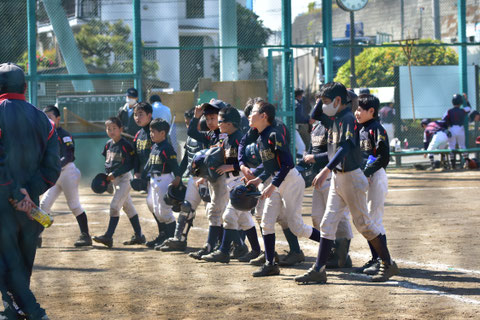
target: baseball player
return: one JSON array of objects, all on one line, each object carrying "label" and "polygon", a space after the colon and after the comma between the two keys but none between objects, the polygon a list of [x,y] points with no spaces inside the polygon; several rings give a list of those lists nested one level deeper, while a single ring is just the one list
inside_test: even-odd
[{"label": "baseball player", "polygon": [[[225,175],[223,175],[213,183],[208,183],[211,198],[211,202],[207,206],[206,211],[209,222],[209,229],[207,242],[201,250],[189,254],[189,256],[195,259],[199,259],[206,254],[211,253],[217,242],[223,238],[222,219],[222,215],[227,205],[229,197],[228,190],[225,181]],[[218,120],[219,107],[205,103],[195,107],[194,117],[191,121],[187,132],[188,136],[202,143],[209,148],[220,145],[221,141]],[[207,132],[198,130],[198,121],[203,114],[205,116],[207,125],[209,129]],[[197,185],[204,180],[200,179],[197,183]]]},{"label": "baseball player", "polygon": [[[189,173],[189,178],[184,202],[181,208],[181,212],[179,214],[174,237],[165,240],[160,248],[161,251],[183,251],[186,249],[188,232],[190,228],[184,229],[188,225],[192,225],[196,209],[202,200],[199,193],[199,188],[196,182],[202,178],[200,177],[196,177]],[[191,167],[194,155],[201,150],[205,148],[203,144],[196,140],[190,137],[187,137],[185,148],[184,156],[180,164],[179,174],[183,175],[187,168]],[[194,113],[194,108],[184,113],[185,122],[187,130]]]},{"label": "baseball player", "polygon": [[[25,101],[25,94],[26,85],[24,72],[21,68],[11,63],[2,63],[0,69],[0,140],[5,152],[3,181],[0,181],[1,186],[0,199],[0,247],[2,279],[8,281],[8,289],[12,294],[16,302],[29,319],[39,319],[48,320],[45,310],[38,304],[35,297],[30,289],[30,280],[35,257],[38,237],[43,229],[42,225],[28,217],[31,208],[39,204],[39,196],[45,192],[54,185],[60,174],[61,168],[59,156],[59,146],[54,125],[42,111]],[[9,319],[17,319],[17,313],[13,305],[12,300],[6,293],[4,286],[1,291],[5,309],[2,314]],[[14,206],[9,203],[12,198]]]},{"label": "baseball player", "polygon": [[343,83],[331,82],[322,86],[321,97],[317,102],[312,114],[313,118],[322,122],[328,130],[328,154],[329,162],[314,179],[313,184],[317,189],[321,187],[329,175],[333,171],[327,203],[327,207],[321,223],[321,236],[317,261],[305,275],[295,277],[296,283],[306,283],[310,282],[325,283],[327,279],[325,267],[331,248],[335,239],[335,234],[338,225],[344,214],[347,207],[352,215],[355,227],[372,245],[382,260],[379,273],[372,277],[372,281],[385,281],[398,273],[398,268],[391,258],[386,245],[382,240],[381,233],[373,223],[368,212],[366,195],[368,188],[368,181],[361,169],[362,158],[356,131],[356,123],[352,110],[346,106],[347,100],[347,91]]},{"label": "baseball player", "polygon": [[[360,95],[358,102],[358,107],[355,113],[356,120],[361,126],[359,133],[360,148],[362,153],[363,162],[361,166],[365,175],[369,181],[369,185],[367,195],[367,205],[371,220],[377,227],[380,232],[380,236],[385,245],[387,242],[385,229],[383,224],[384,206],[385,199],[388,192],[388,179],[385,171],[389,162],[390,157],[389,150],[389,139],[386,131],[377,119],[380,102],[378,98],[372,95]],[[381,264],[377,253],[372,245],[368,242],[373,257],[361,267],[354,271],[370,275],[374,275],[378,273]]]},{"label": "baseball player", "polygon": [[304,224],[301,213],[302,204],[305,182],[294,166],[293,158],[282,134],[273,127],[275,120],[275,107],[267,102],[260,102],[254,106],[249,117],[250,127],[258,129],[259,135],[257,142],[262,163],[252,172],[255,178],[248,180],[247,184],[253,184],[257,186],[262,182],[262,173],[273,176],[272,181],[262,192],[262,198],[267,198],[261,223],[265,249],[266,263],[257,271],[251,274],[255,277],[276,275],[280,272],[278,264],[274,263],[275,241],[275,224],[281,212],[283,212],[288,226],[294,235],[306,237],[318,242],[321,236],[318,230]]},{"label": "baseball player", "polygon": [[[445,149],[447,146],[450,133],[447,128],[447,124],[443,120],[436,121],[432,121],[429,119],[424,119],[421,121],[421,125],[424,130],[423,143],[424,141],[424,149],[429,151]],[[428,170],[435,170],[434,154],[428,154],[430,160],[431,166]],[[428,155],[424,153],[424,158]],[[444,162],[444,166],[446,165]]]},{"label": "baseball player", "polygon": [[[259,254],[260,248],[254,221],[250,212],[237,210],[229,202],[222,217],[224,231],[221,245],[219,249],[209,254],[201,256],[201,259],[210,262],[219,262],[228,263],[230,259],[230,253],[231,243],[234,242],[238,244],[238,248],[236,253],[238,257],[242,257],[248,253],[248,249],[240,237],[239,229],[244,230],[252,247],[252,251]],[[238,158],[238,147],[243,134],[239,129],[241,118],[240,114],[234,107],[227,107],[220,110],[218,122],[221,135],[228,134],[221,142],[221,147],[224,151],[225,155],[225,163],[216,169],[216,172],[227,178],[223,182],[227,184],[229,191],[242,183]]]},{"label": "baseball player", "polygon": [[[153,194],[153,204],[154,214],[157,221],[164,225],[164,239],[155,246],[155,249],[159,250],[163,242],[167,239],[174,236],[176,225],[175,217],[172,212],[171,206],[167,205],[164,200],[164,196],[168,189],[168,186],[171,184],[175,187],[179,185],[181,178],[177,161],[177,156],[172,146],[167,139],[170,126],[165,120],[158,118],[151,121],[150,126],[150,136],[153,143],[149,158],[142,174],[142,178],[149,178],[149,194]],[[175,178],[171,175],[174,174]]]},{"label": "baseball player", "polygon": [[[452,98],[452,102],[453,108],[449,109],[445,114],[442,119],[442,120],[446,122],[448,128],[451,135],[448,142],[449,144],[449,148],[452,150],[456,149],[456,144],[461,149],[465,149],[465,138],[464,121],[471,109],[466,93],[464,93],[463,96],[459,94],[454,94]],[[455,153],[451,152],[451,163],[452,169],[455,169],[456,164]],[[465,97],[466,107],[460,108],[464,102]],[[464,154],[464,158],[468,158],[468,154]]]},{"label": "baseball player", "polygon": [[133,167],[134,155],[134,150],[130,143],[121,135],[122,131],[122,125],[121,120],[115,117],[111,117],[105,122],[107,135],[111,138],[106,144],[102,153],[105,158],[105,168],[107,175],[107,181],[112,181],[114,188],[114,195],[110,205],[110,218],[107,231],[104,235],[92,237],[94,241],[101,243],[110,248],[113,246],[113,235],[118,224],[121,208],[123,208],[129,219],[134,230],[134,234],[131,239],[124,242],[124,245],[142,244],[145,243],[145,237],[142,233],[138,215],[135,209],[129,193],[131,188],[130,181],[132,178],[130,171]]},{"label": "baseball player", "polygon": [[[134,108],[138,101],[138,91],[134,88],[129,88],[126,93],[126,97],[125,98],[126,102],[123,107],[119,109],[117,116],[122,123],[125,133],[129,134],[130,136],[134,136],[141,128],[136,123],[134,119]],[[127,138],[128,142],[132,142],[132,138]]]},{"label": "baseball player", "polygon": [[[338,225],[335,236],[334,250],[327,262],[327,267],[337,268],[350,267],[352,263],[349,254],[348,256],[350,242],[353,237],[353,235],[349,219],[349,213],[346,209]],[[320,121],[313,128],[311,135],[311,143],[308,151],[303,159],[305,163],[314,165],[314,171],[318,172],[328,164],[327,145],[328,140],[327,129]],[[324,215],[327,203],[328,195],[330,187],[331,174],[320,188],[314,188],[312,196],[312,208],[311,215],[313,227],[320,229],[320,225]]]},{"label": "baseball player", "polygon": [[92,242],[89,232],[87,216],[80,203],[78,189],[81,173],[75,165],[73,161],[75,160],[74,153],[74,141],[72,136],[60,126],[60,113],[57,107],[53,105],[49,105],[43,110],[48,117],[55,123],[56,132],[58,137],[60,154],[60,158],[62,169],[60,176],[55,185],[51,188],[43,195],[40,203],[40,207],[47,212],[50,212],[53,205],[62,191],[67,201],[67,204],[77,220],[81,233],[78,239],[74,244],[75,247],[90,246]]}]

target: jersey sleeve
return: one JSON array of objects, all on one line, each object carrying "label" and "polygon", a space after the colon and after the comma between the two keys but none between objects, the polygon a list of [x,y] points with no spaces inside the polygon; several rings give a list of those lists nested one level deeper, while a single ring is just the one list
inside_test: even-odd
[{"label": "jersey sleeve", "polygon": [[187,135],[196,140],[204,144],[209,145],[210,140],[207,134],[203,132],[200,132],[198,129],[199,118],[193,118],[190,122],[187,132]]},{"label": "jersey sleeve", "polygon": [[178,165],[177,159],[177,155],[174,150],[173,147],[169,146],[169,148],[165,148],[162,152],[162,156],[164,161],[170,169],[173,174],[177,177],[177,176],[181,176],[180,168]]},{"label": "jersey sleeve", "polygon": [[278,172],[274,176],[272,179],[272,185],[279,187],[285,178],[288,173],[294,166],[293,159],[284,137],[276,132],[272,132],[269,137],[269,143],[272,147],[274,151],[276,156],[276,160],[278,161],[280,168]]},{"label": "jersey sleeve", "polygon": [[135,153],[132,146],[128,143],[124,143],[121,148],[122,152],[123,162],[121,166],[120,166],[112,172],[113,176],[116,177],[120,176],[126,173],[131,170],[133,169],[134,155]]}]

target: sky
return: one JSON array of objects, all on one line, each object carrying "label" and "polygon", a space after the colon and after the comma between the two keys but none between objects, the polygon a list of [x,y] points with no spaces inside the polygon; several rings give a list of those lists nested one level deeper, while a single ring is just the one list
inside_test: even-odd
[{"label": "sky", "polygon": [[[264,25],[273,30],[281,30],[281,6],[282,0],[253,0],[253,11],[264,21]],[[310,2],[314,2],[314,0],[296,0],[292,2],[292,22],[294,21],[295,17],[302,13],[308,12],[308,5]]]}]

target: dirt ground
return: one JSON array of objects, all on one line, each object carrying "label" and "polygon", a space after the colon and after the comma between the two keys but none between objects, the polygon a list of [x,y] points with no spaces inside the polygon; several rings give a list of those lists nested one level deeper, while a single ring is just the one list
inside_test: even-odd
[{"label": "dirt ground", "polygon": [[[329,271],[327,285],[296,285],[292,278],[305,272],[315,260],[318,245],[310,240],[301,238],[301,245],[307,257],[307,262],[292,268],[282,268],[279,277],[253,278],[251,273],[256,267],[234,261],[227,265],[202,262],[190,258],[184,253],[165,253],[149,250],[142,246],[126,247],[121,244],[133,233],[127,217],[122,215],[114,239],[114,249],[108,249],[99,245],[84,249],[77,249],[72,246],[78,235],[78,226],[62,195],[54,206],[55,224],[44,232],[43,247],[38,250],[32,281],[32,288],[39,301],[52,319],[249,319],[478,319],[480,310],[480,218],[479,211],[480,171],[445,172],[391,171],[389,175],[389,189],[384,220],[391,254],[401,269],[401,274],[386,283],[371,283],[367,277],[354,274],[351,269]],[[104,234],[108,219],[109,195],[94,195],[87,186],[80,188],[81,200],[87,212],[92,236]],[[133,198],[141,217],[142,227],[148,239],[156,236],[156,226],[145,204],[145,196],[135,192]],[[202,206],[189,237],[189,251],[201,247],[206,239],[207,223]],[[354,266],[360,266],[368,259],[369,251],[366,241],[356,231],[351,246],[351,254]],[[304,220],[310,224],[311,189],[307,189],[304,201]],[[287,247],[283,234],[279,228],[277,235],[279,254]]]}]

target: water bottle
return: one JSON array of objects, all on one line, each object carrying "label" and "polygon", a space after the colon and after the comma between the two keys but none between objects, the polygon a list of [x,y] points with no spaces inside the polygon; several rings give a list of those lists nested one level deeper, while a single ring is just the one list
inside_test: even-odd
[{"label": "water bottle", "polygon": [[395,142],[395,152],[400,152],[401,150],[401,143],[399,139],[395,138],[396,139]]},{"label": "water bottle", "polygon": [[408,141],[406,137],[404,140],[404,148],[407,149],[408,149]]},{"label": "water bottle", "polygon": [[35,207],[33,208],[32,208],[30,213],[34,219],[46,228],[50,227],[52,224],[54,220],[53,219],[50,215],[39,207]]}]

